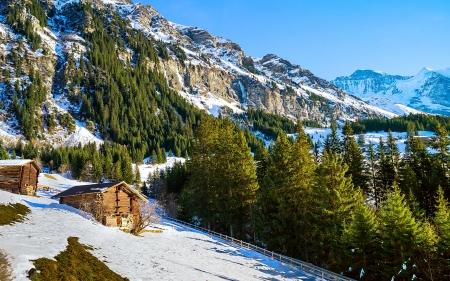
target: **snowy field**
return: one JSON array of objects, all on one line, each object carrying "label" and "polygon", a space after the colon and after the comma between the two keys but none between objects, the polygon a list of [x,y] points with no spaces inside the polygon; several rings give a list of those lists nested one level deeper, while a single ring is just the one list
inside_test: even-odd
[{"label": "snowy field", "polygon": [[0,250],[5,253],[10,264],[14,280],[27,280],[27,271],[33,267],[31,260],[43,257],[52,258],[66,248],[68,236],[79,237],[81,243],[91,246],[95,249],[92,253],[114,271],[131,280],[292,280],[323,280],[308,273],[301,272],[254,252],[227,245],[206,234],[184,228],[163,219],[156,227],[163,229],[163,233],[145,233],[140,237],[133,236],[115,228],[106,227],[80,214],[78,210],[58,203],[49,196],[66,189],[73,185],[79,185],[84,183],[66,179],[59,175],[53,175],[56,180],[40,175],[39,183],[50,187],[50,192],[38,192],[39,197],[33,197],[13,194],[0,190],[0,204],[14,203],[18,202],[29,206],[32,212],[24,222],[10,226],[0,226]]},{"label": "snowy field", "polygon": [[[165,170],[169,167],[171,167],[175,165],[175,163],[183,163],[185,162],[185,158],[175,157],[167,157],[167,159],[166,163],[158,164],[148,164],[138,165],[140,174],[141,176],[141,181],[146,181],[148,177],[148,176],[151,172],[153,174],[157,169],[160,171]],[[144,163],[148,163],[152,160],[150,159],[152,158],[148,157],[144,159]],[[133,172],[135,168],[135,164],[133,164]]]}]

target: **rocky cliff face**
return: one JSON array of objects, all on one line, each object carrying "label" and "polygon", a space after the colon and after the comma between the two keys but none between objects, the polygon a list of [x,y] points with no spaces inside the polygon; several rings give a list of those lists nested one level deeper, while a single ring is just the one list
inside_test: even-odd
[{"label": "rocky cliff face", "polygon": [[342,120],[346,119],[388,116],[394,115],[367,105],[359,99],[348,95],[330,82],[315,76],[311,72],[289,62],[272,54],[267,55],[260,59],[247,56],[239,45],[229,40],[211,35],[205,30],[195,27],[188,27],[169,22],[152,8],[147,7],[148,13],[142,13],[132,16],[122,14],[138,23],[149,35],[159,39],[180,44],[184,49],[188,57],[188,67],[183,67],[178,64],[170,64],[164,63],[164,68],[174,88],[189,94],[212,95],[222,98],[230,102],[238,102],[244,107],[264,109],[269,112],[300,119],[315,120],[322,123],[327,123],[330,119],[332,114],[337,118]]},{"label": "rocky cliff face", "polygon": [[408,76],[390,75],[385,73],[369,70],[357,70],[352,75],[339,77],[332,81],[332,83],[350,93],[362,98],[369,103],[378,106],[387,108],[397,104],[402,104],[417,110],[429,113],[450,115],[450,69],[434,71],[425,67],[420,72],[413,76]]},{"label": "rocky cliff face", "polygon": [[[325,125],[333,117],[339,120],[395,115],[369,105],[357,98],[347,94],[339,88],[324,79],[314,76],[311,72],[274,55],[267,55],[262,58],[254,58],[247,55],[238,44],[230,40],[215,36],[200,28],[184,26],[169,22],[152,7],[126,1],[86,0],[95,9],[115,13],[126,22],[128,26],[142,31],[148,39],[155,43],[163,54],[157,65],[149,63],[148,68],[156,68],[165,75],[171,87],[197,106],[204,109],[219,108],[223,112],[241,112],[247,108],[258,108],[273,113],[296,119],[314,120]],[[47,96],[46,101],[37,108],[37,116],[43,122],[47,120],[49,113],[56,114],[59,118],[68,113],[75,119],[80,105],[71,101],[70,97],[82,90],[75,87],[69,78],[75,74],[70,66],[80,63],[80,58],[90,46],[83,36],[93,30],[93,20],[89,14],[77,8],[79,1],[67,0],[0,0],[0,54],[1,71],[0,92],[0,131],[5,135],[13,136],[17,134],[17,121],[11,115],[12,102],[11,87],[27,87],[31,82],[30,75],[35,72],[40,72]],[[30,3],[37,3],[44,9],[48,27],[39,23],[38,16],[31,13],[29,8],[23,8],[17,12],[25,29],[27,19],[32,23],[31,30],[42,38],[40,45],[32,42],[33,38],[20,31],[6,20],[10,10],[18,3],[25,7]],[[56,121],[58,134],[50,133],[45,127],[38,137],[52,143],[62,143],[72,132]],[[116,52],[122,61],[131,61],[134,55],[132,50],[125,46]],[[86,126],[84,122],[77,122],[81,127]],[[21,65],[18,71],[18,57]]]}]

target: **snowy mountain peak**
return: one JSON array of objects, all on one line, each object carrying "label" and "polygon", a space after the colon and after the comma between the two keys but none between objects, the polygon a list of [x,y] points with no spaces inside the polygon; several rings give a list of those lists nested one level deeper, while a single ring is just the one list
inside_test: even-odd
[{"label": "snowy mountain peak", "polygon": [[[362,98],[370,104],[390,110],[398,103],[416,110],[429,113],[450,115],[450,68],[442,70],[434,70],[425,66],[416,75],[412,76],[389,75],[385,73],[381,74],[375,71],[369,70],[357,70],[352,75],[348,76],[337,77],[332,83],[350,93]],[[392,110],[396,113],[401,111]]]}]

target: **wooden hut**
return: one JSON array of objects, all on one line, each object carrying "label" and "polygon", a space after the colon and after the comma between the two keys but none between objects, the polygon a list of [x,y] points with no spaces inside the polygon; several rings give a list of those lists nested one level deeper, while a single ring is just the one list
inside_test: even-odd
[{"label": "wooden hut", "polygon": [[105,225],[117,227],[127,227],[132,228],[139,212],[140,203],[149,202],[143,195],[124,182],[118,182],[114,183],[110,183],[94,184],[75,186],[52,197],[60,199],[60,204],[64,204],[92,213],[94,217]]},{"label": "wooden hut", "polygon": [[15,160],[0,160],[0,188],[8,190],[14,193],[29,195],[35,195],[38,182],[38,177],[41,170],[34,160],[22,159]]}]

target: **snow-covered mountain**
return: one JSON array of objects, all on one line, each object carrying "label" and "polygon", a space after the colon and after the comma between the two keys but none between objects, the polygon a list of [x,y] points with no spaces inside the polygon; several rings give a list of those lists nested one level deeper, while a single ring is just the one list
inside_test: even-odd
[{"label": "snow-covered mountain", "polygon": [[442,70],[433,70],[428,68],[424,68],[414,76],[408,76],[390,75],[382,72],[370,70],[357,70],[352,75],[337,77],[332,83],[348,92],[353,94],[361,98],[371,104],[399,114],[402,110],[406,113],[419,111],[436,114],[450,115],[450,68]]},{"label": "snow-covered mountain", "polygon": [[[40,73],[46,94],[45,100],[36,107],[37,121],[43,124],[36,137],[52,145],[72,142],[71,135],[87,127],[94,138],[99,136],[95,121],[92,125],[79,114],[81,106],[79,101],[73,101],[73,97],[82,92],[90,94],[94,103],[94,89],[85,89],[77,84],[74,77],[79,80],[73,69],[79,67],[82,56],[87,63],[86,53],[93,47],[86,35],[92,33],[94,26],[92,16],[80,8],[80,3],[87,3],[106,17],[116,14],[123,20],[115,27],[111,27],[103,31],[119,36],[117,30],[124,28],[123,21],[130,28],[142,31],[146,38],[160,51],[158,63],[149,63],[149,68],[156,69],[166,77],[168,85],[193,104],[215,115],[230,112],[241,112],[247,108],[257,108],[284,116],[327,123],[332,116],[339,120],[375,117],[392,117],[396,115],[367,104],[360,99],[346,93],[329,82],[296,65],[274,55],[267,55],[262,58],[251,57],[235,42],[211,34],[205,30],[169,22],[152,7],[129,1],[99,0],[44,0],[36,1],[0,0],[0,134],[13,140],[22,135],[12,109],[13,89],[26,89],[32,82],[32,70]],[[117,44],[116,54],[124,63],[123,68],[136,54],[133,46]],[[76,121],[76,129],[68,130],[59,121],[68,114]],[[34,12],[26,5],[41,5],[44,14]],[[52,132],[46,128],[50,115],[55,116]],[[8,18],[11,14],[21,24],[14,26]],[[10,13],[15,6],[17,11]]]}]

